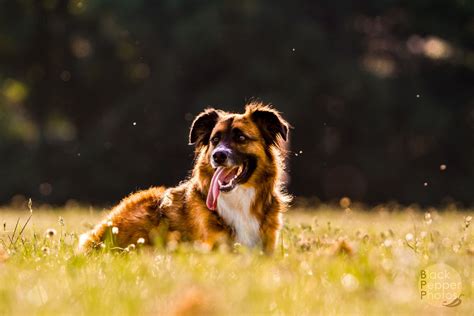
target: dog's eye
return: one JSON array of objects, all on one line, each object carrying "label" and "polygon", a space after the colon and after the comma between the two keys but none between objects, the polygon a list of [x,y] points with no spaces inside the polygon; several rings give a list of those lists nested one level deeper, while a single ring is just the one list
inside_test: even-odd
[{"label": "dog's eye", "polygon": [[215,146],[219,141],[221,139],[217,136],[216,136],[212,138],[211,141]]},{"label": "dog's eye", "polygon": [[247,139],[247,137],[243,135],[239,135],[237,138],[239,142],[245,142]]}]

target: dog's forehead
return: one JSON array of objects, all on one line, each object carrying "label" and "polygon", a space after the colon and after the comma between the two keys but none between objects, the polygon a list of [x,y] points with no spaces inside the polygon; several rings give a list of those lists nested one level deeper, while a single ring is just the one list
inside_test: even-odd
[{"label": "dog's forehead", "polygon": [[254,122],[248,116],[248,115],[243,114],[239,114],[234,118],[232,126],[241,130],[244,131],[255,134],[258,133],[258,128]]},{"label": "dog's forehead", "polygon": [[220,118],[220,119],[216,124],[214,128],[214,131],[226,131],[231,129],[234,118],[233,115],[227,115],[225,116]]},{"label": "dog's forehead", "polygon": [[225,132],[223,133],[229,132],[233,129],[236,128],[251,134],[258,134],[258,128],[254,122],[245,114],[227,114],[220,119],[215,126],[214,132]]}]

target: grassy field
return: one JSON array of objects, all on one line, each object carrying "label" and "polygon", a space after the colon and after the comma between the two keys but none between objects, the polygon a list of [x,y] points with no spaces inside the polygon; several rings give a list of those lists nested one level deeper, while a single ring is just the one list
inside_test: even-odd
[{"label": "grassy field", "polygon": [[[209,253],[204,253],[185,244],[169,250],[163,248],[149,249],[138,248],[127,251],[99,252],[89,256],[77,256],[74,252],[78,237],[102,216],[103,212],[78,208],[42,210],[33,209],[30,222],[23,228],[31,213],[27,210],[0,209],[0,315],[7,315],[243,315],[256,314],[295,315],[333,314],[346,315],[434,315],[441,314],[474,315],[474,232],[469,217],[474,215],[472,211],[395,209],[382,206],[369,212],[365,210],[323,206],[313,210],[292,209],[286,215],[282,241],[273,258],[236,246],[232,249],[222,249]],[[433,307],[421,301],[418,280],[421,270],[430,265],[442,262],[452,266],[462,278],[462,303],[456,307]]]}]

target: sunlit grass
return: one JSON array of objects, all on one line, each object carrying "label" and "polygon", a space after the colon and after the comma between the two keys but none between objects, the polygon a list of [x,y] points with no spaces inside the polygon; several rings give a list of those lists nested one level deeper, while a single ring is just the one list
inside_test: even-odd
[{"label": "sunlit grass", "polygon": [[[469,218],[474,212],[445,211],[415,212],[408,209],[393,211],[389,207],[370,211],[322,207],[310,211],[292,210],[286,214],[286,225],[282,234],[282,240],[273,258],[239,247],[203,253],[188,245],[181,245],[172,250],[143,248],[139,245],[126,251],[101,251],[89,256],[78,256],[74,253],[78,235],[86,230],[100,218],[101,212],[84,209],[33,210],[32,217],[25,227],[31,211],[0,209],[0,309],[0,314],[31,315],[73,314],[84,315],[215,314],[288,314],[292,315],[335,314],[386,315],[415,314],[428,315],[446,313],[469,314],[474,310],[473,292],[474,284],[474,233]],[[429,264],[445,262],[461,274],[463,282],[462,304],[453,308],[430,307],[421,301],[417,283],[420,270]]]}]

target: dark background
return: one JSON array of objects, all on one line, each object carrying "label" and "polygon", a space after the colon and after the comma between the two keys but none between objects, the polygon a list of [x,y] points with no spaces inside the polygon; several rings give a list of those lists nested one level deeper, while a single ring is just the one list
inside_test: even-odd
[{"label": "dark background", "polygon": [[229,1],[21,0],[0,0],[0,203],[27,197],[58,205],[72,199],[86,203],[110,204],[131,191],[159,184],[174,185],[187,176],[192,164],[192,148],[187,145],[187,135],[192,118],[207,105],[240,112],[245,103],[253,98],[274,104],[292,124],[290,171],[291,177],[289,191],[295,195],[329,200],[345,196],[367,203],[394,201],[432,205],[455,201],[471,206],[474,200],[474,2],[466,0],[354,1]]}]

